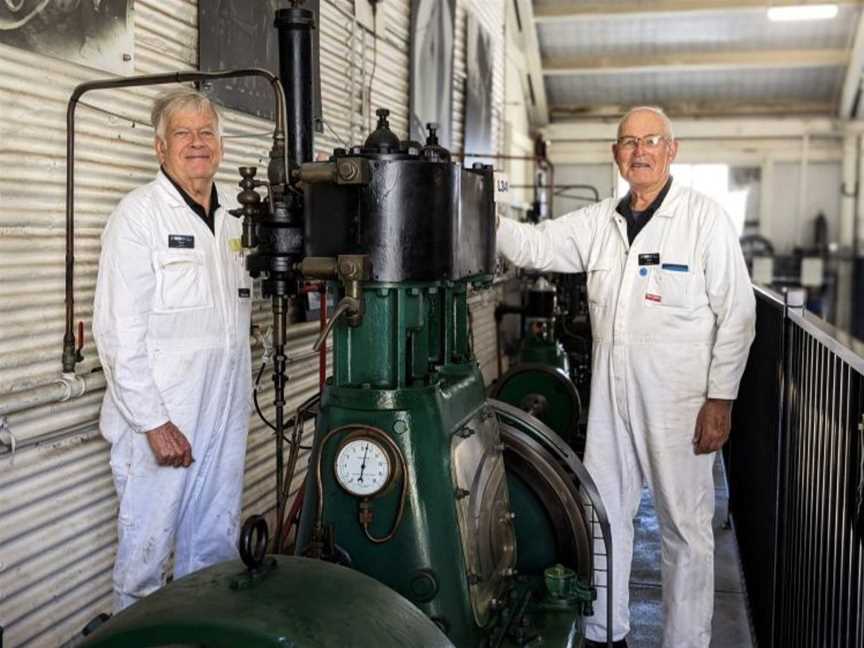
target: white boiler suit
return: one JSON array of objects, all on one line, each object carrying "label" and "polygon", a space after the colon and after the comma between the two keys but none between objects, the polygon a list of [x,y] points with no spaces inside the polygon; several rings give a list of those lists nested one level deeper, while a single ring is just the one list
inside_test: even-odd
[{"label": "white boiler suit", "polygon": [[[502,219],[497,236],[498,250],[515,265],[556,272],[587,272],[589,306],[593,336],[593,369],[585,461],[609,513],[613,540],[613,637],[617,642],[629,633],[628,588],[632,555],[633,523],[644,482],[652,489],[661,530],[664,615],[664,648],[709,648],[713,605],[713,531],[714,492],[712,476],[713,455],[695,455],[692,443],[697,415],[706,398],[735,399],[754,333],[755,301],[736,233],[721,207],[706,197],[674,182],[662,204],[629,247],[625,219],[616,212],[613,198],[535,227]],[[587,638],[606,642],[606,596],[601,592],[586,626]],[[598,557],[597,568],[606,569],[602,559]]]},{"label": "white boiler suit", "polygon": [[[114,571],[115,611],[127,606],[164,585],[173,551],[175,578],[220,561],[236,557],[251,391],[251,371],[249,342],[251,287],[239,246],[241,224],[220,207],[215,213],[214,235],[161,171],[155,181],[128,194],[113,212],[104,231],[94,307],[94,334],[108,385],[101,412],[100,429],[111,447],[111,466],[119,501],[118,547]],[[186,468],[158,466],[144,432],[171,420],[190,442],[195,463]]]}]

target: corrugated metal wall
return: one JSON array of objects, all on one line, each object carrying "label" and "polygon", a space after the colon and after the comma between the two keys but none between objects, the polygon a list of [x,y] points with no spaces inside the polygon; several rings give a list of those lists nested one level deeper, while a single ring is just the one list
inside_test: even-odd
[{"label": "corrugated metal wall", "polygon": [[[115,538],[116,502],[108,464],[107,449],[96,428],[103,383],[97,373],[90,391],[79,398],[10,414],[5,420],[18,448],[11,453],[11,438],[0,425],[0,626],[5,627],[5,646],[55,646],[67,640],[98,613],[109,609]],[[0,44],[0,396],[58,380],[63,329],[65,133],[65,103],[76,84],[107,74]],[[155,172],[148,106],[157,89],[88,93],[78,111],[76,182],[76,319],[85,322],[85,361],[79,365],[79,374],[98,369],[98,357],[91,341],[90,322],[101,231],[112,208],[126,192],[150,180]],[[318,153],[364,138],[376,106],[391,108],[391,125],[401,137],[407,129],[410,0],[384,0],[386,30],[379,38],[376,64],[372,35],[353,19],[353,0],[321,0],[321,56],[325,133],[315,140]],[[144,74],[195,68],[197,60],[197,5],[195,0],[136,0],[135,5],[135,73]],[[454,74],[455,150],[461,147],[465,69],[464,40],[466,11],[474,11],[496,42],[493,129],[500,141],[503,107],[503,1],[457,2],[457,50]],[[243,514],[271,509],[275,480],[272,435],[256,417],[251,422]],[[269,138],[254,134],[268,130],[267,122],[232,112],[226,122],[226,156],[219,182],[230,188],[236,184],[234,169],[241,164],[265,164]],[[471,298],[475,350],[487,380],[495,377],[494,291],[481,291]],[[290,408],[317,392],[317,362],[313,359],[291,365]],[[297,355],[310,348],[317,323],[291,325],[288,354]],[[269,325],[269,305],[258,303],[252,317],[263,333]],[[268,371],[262,381],[261,405],[272,401]],[[253,364],[260,362],[261,347],[254,344]]]}]

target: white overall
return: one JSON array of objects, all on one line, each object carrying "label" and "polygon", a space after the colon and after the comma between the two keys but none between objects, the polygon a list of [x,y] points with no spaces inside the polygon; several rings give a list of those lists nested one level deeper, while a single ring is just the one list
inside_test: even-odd
[{"label": "white overall", "polygon": [[[632,556],[633,520],[639,505],[641,488],[646,481],[653,493],[661,530],[664,615],[664,648],[705,648],[709,647],[713,606],[713,532],[714,492],[712,474],[713,455],[695,455],[692,443],[697,415],[706,398],[735,399],[754,333],[755,299],[737,237],[729,218],[714,201],[674,182],[661,206],[630,246],[624,218],[615,211],[617,201],[610,199],[535,227],[503,218],[497,235],[498,250],[515,265],[553,272],[587,272],[589,306],[593,336],[593,369],[585,464],[597,484],[612,524],[614,581],[613,637],[618,641],[629,633],[628,587]],[[585,628],[589,640],[606,640],[606,599],[602,590]]]},{"label": "white overall", "polygon": [[[249,344],[251,284],[239,246],[241,223],[221,208],[215,212],[215,235],[191,209],[161,171],[155,181],[128,194],[113,212],[104,231],[95,299],[93,329],[108,386],[101,411],[100,430],[111,446],[111,465],[119,501],[118,548],[114,572],[115,611],[123,608],[164,585],[173,550],[175,578],[236,555],[251,393],[251,373]],[[158,466],[144,432],[171,420],[190,441],[194,462],[188,469]],[[227,198],[219,193],[220,204]]]}]

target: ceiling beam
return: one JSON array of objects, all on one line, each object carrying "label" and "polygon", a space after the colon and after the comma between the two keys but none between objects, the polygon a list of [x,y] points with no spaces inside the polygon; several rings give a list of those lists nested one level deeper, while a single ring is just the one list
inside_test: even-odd
[{"label": "ceiling beam", "polygon": [[517,13],[518,27],[520,34],[521,46],[527,66],[525,81],[527,89],[526,98],[529,110],[529,116],[532,126],[539,128],[549,123],[549,112],[538,38],[534,22],[533,6],[531,0],[515,0],[513,7]]},{"label": "ceiling beam", "polygon": [[[725,119],[677,119],[673,121],[674,136],[679,139],[748,139],[799,138],[805,135],[820,137],[842,137],[850,128],[838,120],[826,118],[780,118]],[[544,137],[552,142],[611,142],[616,138],[617,123],[608,121],[553,122],[543,130]]]},{"label": "ceiling beam", "polygon": [[[564,5],[545,5],[538,3],[534,10],[534,20],[539,23],[562,22],[577,20],[616,17],[624,17],[637,14],[641,15],[674,12],[717,11],[751,9],[766,9],[770,6],[784,6],[806,4],[805,0],[744,0],[658,0],[649,4],[636,1],[612,3],[601,0],[588,0],[578,3],[574,2]],[[836,4],[861,6],[863,0],[835,0]]]},{"label": "ceiling beam", "polygon": [[735,68],[765,68],[776,69],[845,66],[849,61],[849,52],[844,49],[817,49],[813,50],[765,50],[738,52],[710,52],[676,53],[645,56],[614,56],[584,57],[568,59],[544,59],[543,64],[543,74],[547,76],[566,75],[605,75],[641,72],[705,71]]},{"label": "ceiling beam", "polygon": [[854,118],[864,113],[864,97],[861,97],[862,87],[862,71],[864,71],[864,13],[859,18],[857,28],[844,82],[838,111],[838,115],[844,119]]},{"label": "ceiling beam", "polygon": [[[835,108],[834,101],[803,101],[799,99],[785,99],[760,102],[750,101],[711,101],[699,100],[663,102],[664,112],[671,118],[702,118],[753,117],[769,115],[792,116],[824,116],[832,114]],[[600,104],[596,105],[580,104],[550,105],[550,117],[557,121],[570,121],[607,120],[617,122],[632,106],[628,104]]]}]

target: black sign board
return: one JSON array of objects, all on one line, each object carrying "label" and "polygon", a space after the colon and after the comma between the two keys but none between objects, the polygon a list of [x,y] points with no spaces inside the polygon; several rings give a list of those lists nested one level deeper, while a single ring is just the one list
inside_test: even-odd
[{"label": "black sign board", "polygon": [[[278,75],[278,38],[274,23],[276,9],[287,8],[292,4],[286,0],[201,0],[198,5],[199,41],[199,69],[209,71],[254,67],[264,68]],[[216,81],[204,85],[203,90],[221,105],[267,119],[273,120],[273,95],[265,80],[258,78],[248,77]],[[317,132],[322,132],[319,51],[319,0],[306,0],[302,6],[314,12],[316,28],[313,32],[313,124]]]}]

